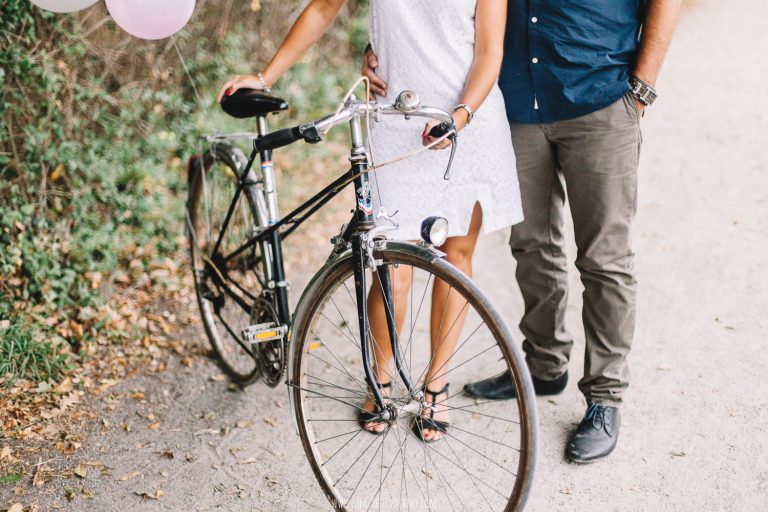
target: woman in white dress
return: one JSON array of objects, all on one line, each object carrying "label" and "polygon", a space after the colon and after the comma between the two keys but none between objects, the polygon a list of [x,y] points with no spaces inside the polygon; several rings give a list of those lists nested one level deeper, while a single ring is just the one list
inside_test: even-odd
[{"label": "woman in white dress", "polygon": [[[522,212],[513,151],[502,95],[496,83],[502,59],[507,0],[370,0],[370,41],[377,59],[376,72],[385,81],[372,84],[382,102],[393,103],[395,94],[408,88],[418,93],[424,105],[440,107],[453,113],[460,140],[450,181],[442,178],[448,160],[442,151],[427,152],[374,174],[371,179],[374,205],[385,205],[400,227],[394,237],[407,240],[418,240],[422,219],[435,214],[449,219],[449,237],[441,248],[447,255],[447,260],[471,277],[471,261],[480,230],[490,232],[522,221]],[[223,86],[218,99],[241,88],[264,89],[276,82],[330,26],[346,0],[312,0],[302,13],[269,65],[258,75],[237,76]],[[424,381],[425,398],[435,405],[429,416],[414,424],[414,430],[426,443],[440,439],[449,427],[446,403],[448,389],[444,373],[461,330],[455,328],[438,342],[432,333],[432,362]],[[422,133],[404,118],[387,119],[371,126],[375,157],[379,162],[410,152],[420,144],[431,144],[429,123]],[[374,283],[368,298],[371,332],[377,342],[375,371],[386,392],[390,385],[387,367],[391,359],[388,331],[380,288]],[[462,299],[438,280],[432,290],[432,319],[461,317]],[[393,285],[398,326],[405,316],[410,278],[406,271],[395,271]],[[364,429],[379,434],[386,428],[373,413],[360,417]],[[370,399],[362,407],[371,412],[375,406]],[[432,149],[446,149],[451,143],[444,141]]]}]

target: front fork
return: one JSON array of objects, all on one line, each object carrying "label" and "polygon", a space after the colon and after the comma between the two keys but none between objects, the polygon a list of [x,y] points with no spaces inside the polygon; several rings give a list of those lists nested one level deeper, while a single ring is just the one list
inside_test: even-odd
[{"label": "front fork", "polygon": [[374,241],[371,237],[375,222],[372,209],[372,201],[368,173],[368,159],[362,141],[362,135],[359,118],[354,118],[350,123],[352,138],[352,153],[350,158],[353,173],[356,177],[354,181],[356,201],[355,217],[353,221],[357,227],[351,238],[351,245],[353,257],[355,288],[361,344],[361,351],[366,383],[371,391],[376,405],[385,420],[390,419],[390,412],[385,406],[380,385],[372,364],[375,349],[371,335],[367,299],[366,266],[376,272],[382,286],[383,300],[392,351],[398,373],[412,397],[415,391],[411,381],[402,365],[399,347],[391,280],[388,266],[375,260],[372,255]]},{"label": "front fork", "polygon": [[372,364],[375,354],[374,340],[371,335],[367,297],[366,267],[373,266],[372,271],[376,272],[381,288],[390,343],[396,369],[410,396],[415,396],[415,390],[412,382],[402,363],[396,320],[395,307],[392,290],[392,281],[388,265],[372,260],[367,244],[374,242],[368,240],[365,234],[359,233],[354,235],[351,242],[353,257],[355,288],[361,344],[361,352],[366,383],[374,396],[374,400],[379,410],[383,412],[384,419],[388,419],[378,377],[375,372]]}]

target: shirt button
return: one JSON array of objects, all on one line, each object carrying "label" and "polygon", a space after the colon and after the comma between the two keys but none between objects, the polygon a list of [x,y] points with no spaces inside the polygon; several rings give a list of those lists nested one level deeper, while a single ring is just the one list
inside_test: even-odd
[{"label": "shirt button", "polygon": [[531,20],[531,22],[535,24],[536,23],[538,22],[538,18],[536,17],[532,17]]},{"label": "shirt button", "polygon": [[532,59],[532,63],[537,64],[539,61],[539,59],[535,57],[533,58]]}]

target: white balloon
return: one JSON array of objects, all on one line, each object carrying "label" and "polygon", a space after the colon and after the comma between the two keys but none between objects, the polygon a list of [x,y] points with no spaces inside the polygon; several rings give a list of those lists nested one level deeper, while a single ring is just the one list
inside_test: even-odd
[{"label": "white balloon", "polygon": [[31,3],[43,9],[59,13],[70,13],[82,10],[91,6],[98,2],[100,0],[30,0]]},{"label": "white balloon", "polygon": [[196,5],[196,0],[106,0],[106,6],[115,23],[131,35],[148,40],[155,40],[167,38],[181,30],[188,23],[192,16]]}]

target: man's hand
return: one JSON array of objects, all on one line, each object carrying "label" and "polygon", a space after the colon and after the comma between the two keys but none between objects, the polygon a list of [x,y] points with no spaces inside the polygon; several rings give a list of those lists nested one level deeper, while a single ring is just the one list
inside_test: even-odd
[{"label": "man's hand", "polygon": [[369,78],[371,91],[375,96],[387,96],[387,84],[375,73],[378,66],[378,58],[369,45],[364,54],[361,71],[361,75]]},{"label": "man's hand", "polygon": [[639,101],[635,100],[634,101],[636,102],[638,113],[642,116],[646,107],[644,104]]}]

